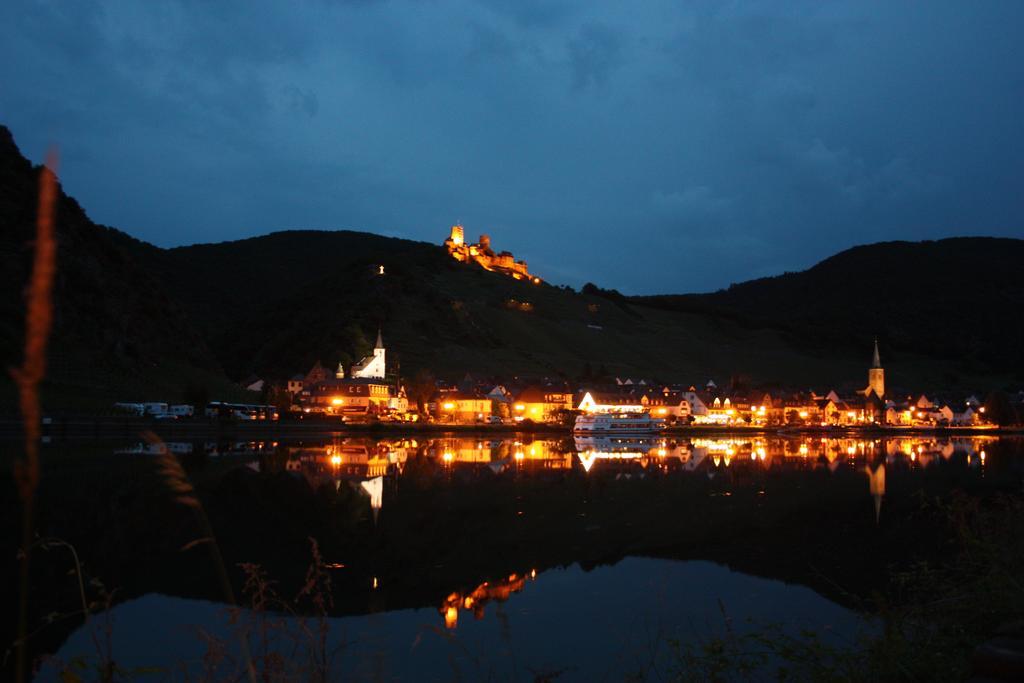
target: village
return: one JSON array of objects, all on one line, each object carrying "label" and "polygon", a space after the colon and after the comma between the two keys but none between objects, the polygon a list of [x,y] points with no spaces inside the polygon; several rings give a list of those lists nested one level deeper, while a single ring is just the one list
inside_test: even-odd
[{"label": "village", "polygon": [[[245,387],[262,393],[283,419],[322,419],[354,423],[416,422],[443,425],[571,426],[577,414],[647,415],[663,422],[664,426],[725,429],[804,428],[991,428],[997,426],[987,418],[983,396],[931,397],[925,394],[895,396],[886,391],[885,374],[876,342],[864,389],[845,396],[836,392],[747,390],[734,386],[720,386],[712,379],[700,385],[657,383],[650,379],[626,378],[570,382],[566,380],[480,377],[468,373],[459,381],[433,380],[432,385],[411,387],[389,372],[383,334],[379,331],[372,353],[348,369],[340,366],[331,371],[318,362],[307,372],[273,384],[258,379]],[[1024,394],[1011,397],[1016,404],[1024,401]]]},{"label": "village", "polygon": [[[571,427],[580,414],[654,419],[660,428],[777,429],[864,428],[911,429],[945,428],[991,429],[1007,422],[998,415],[986,414],[986,396],[891,392],[888,388],[876,338],[864,388],[841,394],[835,390],[754,389],[740,382],[667,383],[648,378],[602,376],[570,381],[563,378],[465,375],[457,382],[434,379],[406,381],[389,361],[382,328],[378,329],[373,351],[348,368],[339,363],[333,370],[318,361],[307,371],[279,381],[250,375],[240,386],[261,400],[244,403],[214,401],[205,406],[171,405],[164,403],[118,403],[119,410],[160,420],[190,419],[193,415],[242,420],[298,420],[356,424],[397,423],[474,426],[489,425]],[[442,244],[451,258],[512,279],[538,284],[543,281],[508,251],[494,252],[489,235],[482,234],[476,243],[467,243],[463,226],[455,224]],[[1011,414],[1024,415],[1024,390],[1005,398]]]}]

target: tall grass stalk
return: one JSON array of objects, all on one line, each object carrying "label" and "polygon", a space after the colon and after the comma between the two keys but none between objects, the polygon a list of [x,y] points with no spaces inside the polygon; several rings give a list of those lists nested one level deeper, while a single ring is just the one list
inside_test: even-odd
[{"label": "tall grass stalk", "polygon": [[55,150],[51,150],[40,173],[40,187],[32,272],[26,295],[26,315],[24,361],[22,367],[11,370],[17,387],[24,434],[24,459],[14,463],[13,472],[23,510],[23,527],[20,568],[15,681],[27,681],[29,666],[27,646],[31,551],[33,543],[33,508],[40,477],[39,444],[41,437],[41,416],[38,387],[45,375],[46,351],[53,319],[52,289],[56,266],[55,207],[58,190],[56,177],[57,155]]}]

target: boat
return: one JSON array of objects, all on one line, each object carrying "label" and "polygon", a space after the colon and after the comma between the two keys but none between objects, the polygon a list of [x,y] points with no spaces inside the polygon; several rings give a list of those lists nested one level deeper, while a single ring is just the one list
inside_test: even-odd
[{"label": "boat", "polygon": [[664,427],[664,420],[651,418],[648,413],[601,413],[599,414],[582,414],[577,417],[573,429],[573,434],[605,434],[609,435],[618,434],[655,434]]}]

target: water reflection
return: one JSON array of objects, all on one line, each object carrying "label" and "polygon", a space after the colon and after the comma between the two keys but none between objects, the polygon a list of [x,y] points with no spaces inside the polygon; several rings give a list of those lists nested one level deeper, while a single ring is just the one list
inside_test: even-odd
[{"label": "water reflection", "polygon": [[257,471],[284,469],[304,476],[314,488],[327,482],[337,488],[346,483],[366,496],[375,518],[384,505],[388,483],[400,480],[409,462],[437,469],[438,473],[499,476],[534,476],[552,472],[580,472],[586,476],[625,479],[681,473],[702,474],[710,478],[727,471],[815,470],[824,468],[834,473],[842,469],[867,473],[869,494],[874,502],[876,521],[880,518],[887,466],[920,469],[961,457],[970,468],[984,468],[987,449],[1000,439],[995,436],[946,437],[930,436],[902,436],[881,438],[779,437],[770,436],[748,437],[718,436],[705,438],[583,437],[552,439],[513,438],[485,439],[449,436],[428,439],[347,437],[289,442],[267,441],[146,444],[140,443],[117,449],[116,454],[153,455],[167,452],[184,457],[198,451],[209,457],[246,456],[258,458],[249,465]]},{"label": "water reflection", "polygon": [[[193,541],[199,536],[191,510],[176,504],[159,475],[157,454],[177,456],[195,487],[230,572],[242,562],[260,564],[280,586],[302,587],[309,565],[309,538],[315,538],[335,589],[335,616],[389,613],[415,608],[433,631],[465,637],[514,612],[528,632],[539,622],[523,606],[547,607],[540,594],[575,601],[579,633],[587,634],[595,617],[623,623],[638,613],[631,601],[651,598],[646,573],[629,573],[630,585],[586,583],[602,567],[628,557],[651,555],[678,560],[709,559],[746,572],[810,585],[837,599],[876,592],[890,562],[904,557],[909,542],[934,547],[939,522],[919,514],[921,501],[940,499],[956,487],[985,492],[1021,489],[1022,440],[1013,438],[912,436],[871,439],[741,435],[700,438],[533,438],[524,434],[504,439],[391,436],[178,441],[160,444],[50,444],[43,526],[81,550],[86,567],[127,599],[158,591],[187,598],[225,599],[216,567]],[[39,557],[50,562],[37,616],[67,610],[78,594],[61,597],[69,569],[56,558]],[[569,616],[558,616],[548,633],[565,631]],[[618,600],[619,612],[594,612],[602,603]],[[702,595],[706,585],[699,576],[690,591]],[[773,614],[786,614],[787,604],[772,605]],[[235,595],[245,593],[236,576]],[[560,570],[578,563],[572,575]]]},{"label": "water reflection", "polygon": [[484,619],[486,605],[491,602],[505,603],[515,593],[521,592],[525,587],[527,580],[533,581],[538,577],[535,569],[523,574],[514,573],[495,581],[485,581],[479,584],[475,589],[465,592],[453,592],[446,597],[439,610],[444,620],[445,627],[449,629],[455,629],[458,624],[460,610],[471,612],[476,620]]},{"label": "water reflection", "polygon": [[[566,681],[633,680],[643,670],[654,680],[671,680],[677,663],[673,640],[692,642],[729,632],[745,633],[769,626],[773,632],[794,634],[811,629],[827,644],[843,642],[870,628],[860,617],[803,587],[743,574],[709,562],[680,562],[632,557],[616,564],[587,571],[577,566],[534,574],[514,574],[463,593],[451,593],[438,610],[402,609],[379,614],[328,619],[317,634],[331,653],[332,680],[551,680]],[[294,616],[271,619],[244,610],[227,614],[221,606],[207,602],[152,594],[114,607],[111,648],[124,670],[155,670],[154,680],[181,679],[224,680],[238,672],[223,663],[238,655],[235,633],[246,623],[266,627],[276,639],[270,642],[288,656],[279,667],[297,673],[287,680],[308,680],[301,668],[306,651],[282,635],[301,631]],[[87,625],[74,632],[36,679],[59,680],[55,664],[92,657],[94,628]],[[209,642],[217,642],[224,650],[213,652]],[[437,618],[449,628],[434,628]]]}]

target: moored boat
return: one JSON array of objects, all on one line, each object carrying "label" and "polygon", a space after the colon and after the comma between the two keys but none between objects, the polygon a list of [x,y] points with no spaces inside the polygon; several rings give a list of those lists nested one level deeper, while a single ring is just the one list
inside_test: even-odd
[{"label": "moored boat", "polygon": [[664,427],[664,420],[651,418],[648,413],[601,413],[599,414],[582,414],[577,416],[573,430],[574,434],[651,434],[656,433]]}]

